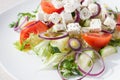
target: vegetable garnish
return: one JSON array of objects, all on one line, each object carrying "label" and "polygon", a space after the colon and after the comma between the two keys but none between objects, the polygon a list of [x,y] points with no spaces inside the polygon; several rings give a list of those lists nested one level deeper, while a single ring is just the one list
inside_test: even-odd
[{"label": "vegetable garnish", "polygon": [[40,57],[40,58],[44,64],[44,68],[54,68],[58,70],[58,74],[61,76],[62,80],[67,80],[72,78],[75,79],[81,80],[86,77],[88,76],[95,77],[101,75],[104,71],[105,73],[105,67],[104,58],[113,54],[117,52],[117,47],[120,46],[120,15],[119,10],[115,11],[111,9],[107,6],[107,7],[94,0],[41,0],[40,4],[36,7],[38,8],[33,11],[35,12],[28,12],[20,13],[19,12],[17,21],[14,22],[9,26],[15,30],[13,31],[19,32],[20,36],[20,40],[15,42],[15,45],[18,50],[27,52],[31,50],[35,52],[36,55]]}]

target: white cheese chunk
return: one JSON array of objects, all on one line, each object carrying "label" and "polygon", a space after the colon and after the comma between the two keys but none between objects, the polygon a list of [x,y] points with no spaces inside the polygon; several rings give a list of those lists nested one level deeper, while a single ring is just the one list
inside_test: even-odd
[{"label": "white cheese chunk", "polygon": [[61,15],[55,12],[56,13],[52,13],[49,18],[49,21],[54,22],[52,23],[56,24],[60,22],[62,18]]},{"label": "white cheese chunk", "polygon": [[57,31],[65,30],[66,29],[64,25],[62,24],[56,24],[53,26],[53,30],[56,32]]},{"label": "white cheese chunk", "polygon": [[44,14],[39,12],[36,14],[36,20],[40,20],[43,21],[44,19]]},{"label": "white cheese chunk", "polygon": [[94,3],[90,4],[89,4],[88,8],[92,14],[93,15],[98,13],[98,5]]},{"label": "white cheese chunk", "polygon": [[65,23],[69,23],[74,21],[72,16],[71,13],[62,12],[61,14],[62,18],[62,22]]},{"label": "white cheese chunk", "polygon": [[54,6],[54,7],[58,9],[63,7],[63,4],[64,6],[63,0],[51,0],[51,1]]},{"label": "white cheese chunk", "polygon": [[93,0],[84,0],[84,3],[83,1],[82,6],[87,6],[95,1]]},{"label": "white cheese chunk", "polygon": [[44,21],[48,21],[50,16],[49,14],[44,13],[43,18],[44,16]]},{"label": "white cheese chunk", "polygon": [[89,19],[90,18],[92,14],[87,8],[83,8],[80,12],[80,18],[83,20]]},{"label": "white cheese chunk", "polygon": [[100,19],[92,19],[90,23],[90,29],[95,30],[101,30],[102,28],[102,24]]},{"label": "white cheese chunk", "polygon": [[75,34],[78,33],[76,34],[80,33],[81,27],[79,24],[80,23],[69,23],[67,26],[67,32]]},{"label": "white cheese chunk", "polygon": [[111,28],[109,29],[114,29],[116,27],[116,23],[114,19],[108,16],[107,17],[104,22],[104,26],[105,25],[109,27]]},{"label": "white cheese chunk", "polygon": [[76,0],[68,0],[67,2],[67,0],[63,3],[65,4],[64,7],[65,12],[69,12],[70,13],[74,11],[79,7],[81,6],[80,1]]}]

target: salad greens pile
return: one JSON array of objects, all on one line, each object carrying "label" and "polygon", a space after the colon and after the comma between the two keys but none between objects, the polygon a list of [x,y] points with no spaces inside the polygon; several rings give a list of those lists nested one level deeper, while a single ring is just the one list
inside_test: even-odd
[{"label": "salad greens pile", "polygon": [[[15,42],[14,44],[18,50],[27,52],[31,50],[37,55],[38,55],[44,64],[45,65],[44,67],[54,68],[58,70],[58,72],[63,80],[66,80],[72,77],[77,76],[81,76],[80,80],[87,76],[97,76],[104,72],[105,67],[103,59],[104,58],[108,56],[117,52],[117,47],[120,46],[120,16],[118,8],[117,7],[115,11],[94,0],[41,0],[40,5],[32,12],[19,13],[18,15],[18,19],[10,24],[9,26],[14,29],[14,30],[20,34],[20,40]],[[101,69],[96,72],[97,73],[92,74],[92,70],[94,69],[95,64],[99,60],[101,61],[100,65]]]}]

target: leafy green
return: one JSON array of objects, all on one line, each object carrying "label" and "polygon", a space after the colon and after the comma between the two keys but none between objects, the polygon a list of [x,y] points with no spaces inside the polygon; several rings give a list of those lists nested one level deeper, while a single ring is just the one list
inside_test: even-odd
[{"label": "leafy green", "polygon": [[118,46],[120,46],[120,39],[115,39],[117,40],[111,40],[109,44],[109,45],[117,47]]},{"label": "leafy green", "polygon": [[16,22],[11,22],[13,23],[9,24],[10,28],[12,28],[16,26],[17,25]]},{"label": "leafy green", "polygon": [[33,13],[37,13],[40,6],[38,4],[37,8],[33,11]]},{"label": "leafy green", "polygon": [[62,62],[61,68],[61,72],[64,77],[74,76],[77,75],[75,76],[79,75],[82,75],[78,69],[78,65],[75,63],[74,58],[75,57],[71,56],[69,57]]},{"label": "leafy green", "polygon": [[50,45],[49,46],[49,51],[53,54],[57,53],[61,53],[61,52],[58,47],[54,47]]},{"label": "leafy green", "polygon": [[27,16],[30,20],[30,18],[35,18],[35,15],[31,13],[27,12],[25,13],[19,13],[18,16],[23,17]]}]

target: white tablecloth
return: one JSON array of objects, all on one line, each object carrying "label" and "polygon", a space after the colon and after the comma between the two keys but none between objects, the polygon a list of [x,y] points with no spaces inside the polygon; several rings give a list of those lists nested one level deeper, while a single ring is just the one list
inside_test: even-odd
[{"label": "white tablecloth", "polygon": [[[9,9],[25,1],[26,0],[18,0],[20,1],[16,0],[0,0],[0,13],[1,15],[3,11],[4,12]],[[12,75],[8,73],[2,65],[0,62],[0,80],[15,80]]]}]

